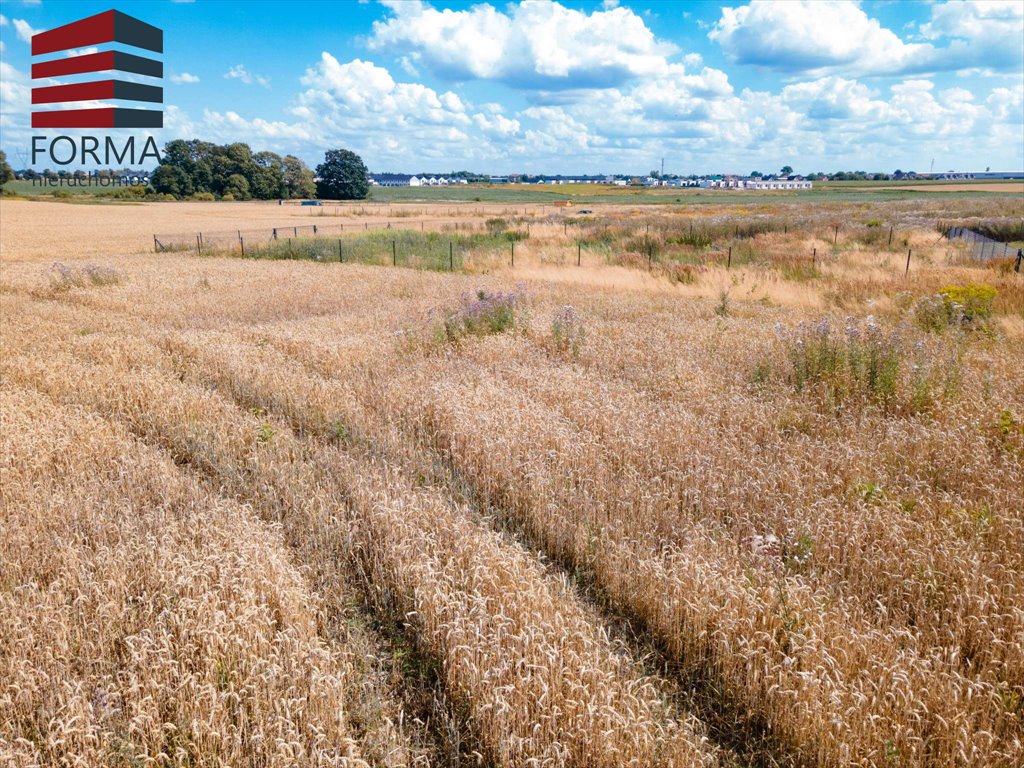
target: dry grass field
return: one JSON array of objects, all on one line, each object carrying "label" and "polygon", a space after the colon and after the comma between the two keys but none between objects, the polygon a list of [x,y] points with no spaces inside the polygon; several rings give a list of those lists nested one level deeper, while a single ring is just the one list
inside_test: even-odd
[{"label": "dry grass field", "polygon": [[[589,220],[535,206],[455,206],[449,218],[475,228],[456,269],[373,251],[371,235],[350,234],[342,245],[364,263],[329,261],[315,243],[269,246],[261,253],[152,253],[152,233],[280,226],[308,212],[258,204],[88,205],[0,201],[0,759],[2,766],[702,766],[1020,766],[1024,760],[1024,276],[1004,260],[981,265],[936,232],[936,222],[1020,218],[1020,197],[976,201],[912,199],[896,204],[675,207],[654,211],[599,205]],[[413,224],[449,215],[450,206],[395,208],[349,218]]]}]

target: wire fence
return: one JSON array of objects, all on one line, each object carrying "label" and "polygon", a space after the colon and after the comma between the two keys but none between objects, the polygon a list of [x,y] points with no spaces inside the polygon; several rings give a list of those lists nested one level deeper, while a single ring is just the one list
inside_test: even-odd
[{"label": "wire fence", "polygon": [[966,243],[973,258],[979,261],[985,261],[997,258],[1011,258],[1020,255],[1020,249],[1014,249],[1008,244],[994,240],[969,229],[960,227],[949,228],[946,234],[949,241],[956,240]]},{"label": "wire fence", "polygon": [[153,239],[154,252],[195,251],[199,253],[233,251],[244,253],[246,249],[273,242],[311,238],[336,238],[340,236],[371,232],[404,231],[461,233],[486,231],[486,222],[468,221],[453,221],[449,219],[425,220],[414,222],[374,222],[300,225],[184,233],[154,234]]}]

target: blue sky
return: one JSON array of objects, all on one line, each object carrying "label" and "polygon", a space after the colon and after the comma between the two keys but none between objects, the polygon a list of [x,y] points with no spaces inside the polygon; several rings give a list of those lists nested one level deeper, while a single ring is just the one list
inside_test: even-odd
[{"label": "blue sky", "polygon": [[505,4],[406,0],[395,2],[171,1],[119,2],[2,0],[0,11],[0,143],[16,166],[30,144],[30,92],[30,35],[113,7],[162,28],[165,35],[165,129],[155,132],[159,141],[194,137],[296,154],[315,166],[327,148],[348,147],[362,155],[371,169],[413,172],[467,169],[495,172],[647,172],[665,159],[666,171],[679,173],[772,171],[788,163],[798,171],[863,170],[935,170],[1007,170],[1024,168],[1024,2],[1015,0],[913,2],[808,0],[717,2],[524,0]]}]

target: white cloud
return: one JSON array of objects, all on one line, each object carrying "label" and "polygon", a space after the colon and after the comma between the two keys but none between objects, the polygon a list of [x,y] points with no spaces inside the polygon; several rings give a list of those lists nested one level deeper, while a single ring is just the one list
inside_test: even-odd
[{"label": "white cloud", "polygon": [[572,89],[612,86],[633,78],[663,71],[666,57],[677,50],[673,44],[657,40],[642,18],[628,9],[616,7],[589,13],[565,7],[551,0],[530,0],[508,6],[505,13],[488,4],[475,5],[466,10],[438,10],[419,0],[383,0],[393,15],[388,20],[375,22],[370,45],[374,50],[410,49],[419,54],[421,61],[435,73],[453,80],[478,79],[499,80],[521,88]]},{"label": "white cloud", "polygon": [[9,22],[8,21],[7,17],[2,14],[0,14],[0,27],[5,26],[7,26]]},{"label": "white cloud", "polygon": [[1012,88],[994,88],[985,102],[994,118],[1007,123],[1019,125],[1024,124],[1024,84],[1018,84]]},{"label": "white cloud", "polygon": [[75,56],[92,54],[98,52],[99,48],[95,46],[90,46],[90,47],[78,49],[70,49],[64,52],[64,57],[70,58]]},{"label": "white cloud", "polygon": [[792,74],[892,75],[958,70],[967,68],[1018,69],[1024,58],[1024,5],[1018,0],[987,0],[983,2],[947,2],[931,6],[931,21],[921,26],[922,35],[929,40],[949,39],[948,45],[939,48],[931,42],[909,43],[868,15],[855,0],[821,2],[814,0],[794,0],[783,3],[766,0],[752,0],[748,5],[721,8],[721,17],[708,34],[734,62],[765,67]]},{"label": "white cloud", "polygon": [[784,3],[753,0],[750,4],[736,8],[723,7],[721,17],[708,35],[736,62],[768,67],[789,72],[852,70],[864,73],[902,70],[931,46],[904,43],[899,37],[866,15],[859,5],[851,0],[832,2],[814,2],[810,0],[796,0]]},{"label": "white cloud", "polygon": [[32,36],[43,30],[33,29],[27,21],[20,19],[13,19],[12,22],[18,37],[23,41],[30,44]]},{"label": "white cloud", "polygon": [[191,84],[200,82],[200,78],[197,76],[187,72],[185,72],[178,74],[173,74],[169,77],[171,81],[177,84]]},{"label": "white cloud", "polygon": [[257,84],[265,88],[270,88],[270,82],[268,78],[250,73],[242,64],[232,66],[224,76],[225,79],[237,79],[247,85]]},{"label": "white cloud", "polygon": [[997,40],[1021,45],[1021,32],[1024,27],[1024,4],[1017,0],[958,0],[954,2],[937,3],[931,7],[931,21],[920,26],[921,34],[930,39],[949,37],[993,42]]},{"label": "white cloud", "polygon": [[204,124],[222,135],[230,135],[269,139],[285,139],[301,141],[311,140],[312,135],[305,126],[277,121],[269,121],[259,118],[248,120],[233,111],[221,113],[204,109]]}]

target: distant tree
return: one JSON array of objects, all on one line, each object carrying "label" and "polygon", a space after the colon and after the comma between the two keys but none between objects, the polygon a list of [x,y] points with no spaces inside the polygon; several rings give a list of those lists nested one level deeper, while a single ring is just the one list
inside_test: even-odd
[{"label": "distant tree", "polygon": [[320,179],[317,183],[317,196],[321,198],[334,199],[365,199],[369,192],[369,181],[367,168],[360,157],[349,149],[328,150],[325,155],[325,161],[316,167],[316,176]]},{"label": "distant tree", "polygon": [[182,169],[174,165],[160,164],[150,177],[150,184],[157,193],[172,195],[177,198],[189,197],[195,191],[191,177]]},{"label": "distant tree", "polygon": [[781,168],[780,174],[784,176],[788,176],[793,174],[793,169],[790,165],[786,165]]},{"label": "distant tree", "polygon": [[761,172],[757,171],[753,171],[749,174],[751,178],[762,178],[763,174]]},{"label": "distant tree", "polygon": [[316,187],[312,170],[300,159],[292,155],[286,155],[282,162],[282,168],[287,196],[292,199],[307,198],[313,198],[316,194]]},{"label": "distant tree", "polygon": [[223,188],[223,194],[226,195],[230,194],[236,200],[245,200],[250,198],[250,184],[244,175],[240,174],[232,174],[227,179]]},{"label": "distant tree", "polygon": [[5,153],[0,150],[0,187],[3,186],[14,178],[14,174],[13,170],[7,161]]}]

